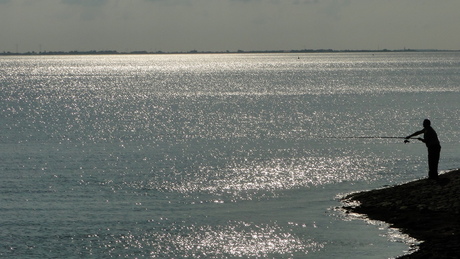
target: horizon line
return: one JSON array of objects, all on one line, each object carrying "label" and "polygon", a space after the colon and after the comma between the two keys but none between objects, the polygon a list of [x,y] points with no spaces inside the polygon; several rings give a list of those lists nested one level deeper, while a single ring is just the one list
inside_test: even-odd
[{"label": "horizon line", "polygon": [[375,52],[460,52],[460,50],[434,49],[409,49],[406,48],[402,49],[366,49],[356,50],[346,49],[342,50],[328,49],[312,49],[290,50],[253,50],[247,51],[243,50],[231,51],[228,50],[224,51],[200,51],[196,50],[184,51],[147,51],[143,50],[139,51],[133,51],[121,52],[114,50],[101,50],[79,51],[75,50],[71,51],[43,51],[37,52],[33,51],[23,52],[14,52],[6,51],[0,52],[1,56],[30,55],[105,55],[146,54],[235,54],[268,53],[266,54],[273,53],[334,53]]}]

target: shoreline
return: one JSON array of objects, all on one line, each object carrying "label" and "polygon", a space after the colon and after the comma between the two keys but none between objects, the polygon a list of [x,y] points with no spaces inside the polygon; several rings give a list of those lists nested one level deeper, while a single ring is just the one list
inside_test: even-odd
[{"label": "shoreline", "polygon": [[440,175],[438,180],[421,179],[403,184],[380,189],[350,194],[341,200],[346,201],[356,201],[361,203],[357,206],[342,206],[346,211],[366,215],[371,219],[389,223],[391,227],[398,228],[401,232],[421,241],[415,252],[397,257],[401,258],[457,258],[460,254],[460,169],[455,169]]}]

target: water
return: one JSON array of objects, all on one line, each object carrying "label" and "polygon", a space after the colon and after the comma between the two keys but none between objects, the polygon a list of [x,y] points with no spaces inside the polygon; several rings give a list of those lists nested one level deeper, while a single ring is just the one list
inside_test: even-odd
[{"label": "water", "polygon": [[212,258],[258,257],[281,258],[384,258],[399,256],[409,250],[408,239],[381,223],[357,220],[337,210],[340,195],[427,177],[426,150],[422,143],[403,144],[400,139],[375,139],[347,138],[359,136],[405,136],[422,128],[422,120],[429,117],[442,142],[440,170],[457,168],[460,163],[458,140],[460,136],[460,53],[360,53],[356,54],[159,55],[0,57],[1,114],[0,133],[0,196],[0,256],[19,258],[109,257]]}]

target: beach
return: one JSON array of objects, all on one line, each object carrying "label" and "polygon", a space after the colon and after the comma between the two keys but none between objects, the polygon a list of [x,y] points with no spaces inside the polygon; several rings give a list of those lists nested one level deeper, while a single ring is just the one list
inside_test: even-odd
[{"label": "beach", "polygon": [[383,221],[389,223],[391,227],[398,228],[404,233],[422,242],[414,253],[401,256],[400,258],[458,258],[460,251],[460,239],[459,235],[460,229],[460,170],[456,169],[440,175],[438,180],[422,179],[400,185],[374,190],[356,193],[346,196],[344,200],[360,202],[358,206],[345,206],[346,211],[366,215],[371,219]]}]

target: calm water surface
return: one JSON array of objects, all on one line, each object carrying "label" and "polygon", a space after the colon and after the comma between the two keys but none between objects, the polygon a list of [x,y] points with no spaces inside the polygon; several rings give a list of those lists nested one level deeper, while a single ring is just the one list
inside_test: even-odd
[{"label": "calm water surface", "polygon": [[460,109],[460,53],[361,53],[357,54],[181,55],[0,57],[0,175],[0,256],[19,258],[109,257],[212,258],[258,257],[279,258],[390,258],[409,251],[409,239],[380,223],[357,220],[334,208],[341,206],[338,197],[346,193],[401,183],[427,176],[426,151],[422,143],[403,144],[399,139],[353,138],[367,136],[405,136],[422,128],[422,120],[430,117],[443,145],[440,170],[459,168]]}]

